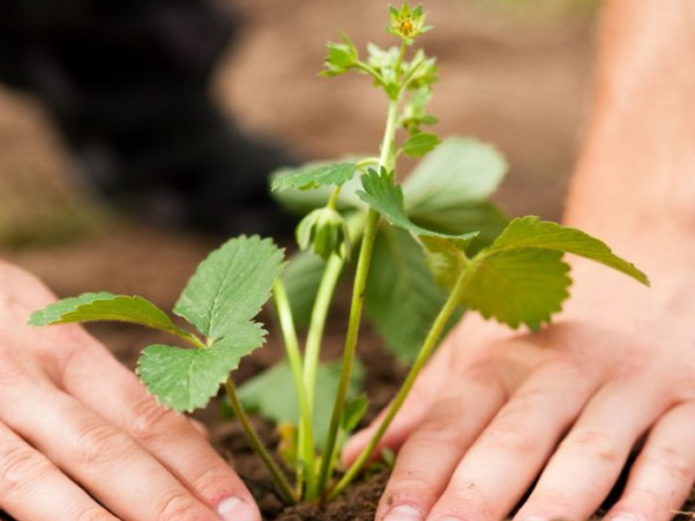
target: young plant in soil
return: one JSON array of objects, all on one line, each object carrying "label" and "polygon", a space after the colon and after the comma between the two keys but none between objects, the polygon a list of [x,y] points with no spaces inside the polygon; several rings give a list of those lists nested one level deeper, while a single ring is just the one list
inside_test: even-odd
[{"label": "young plant in soil", "polygon": [[[563,256],[567,252],[597,261],[648,284],[648,278],[633,265],[615,255],[607,245],[581,231],[531,216],[508,220],[487,199],[505,175],[506,163],[494,148],[468,137],[444,140],[422,128],[437,122],[426,110],[437,75],[436,62],[421,49],[410,51],[417,37],[428,30],[422,8],[391,8],[387,29],[400,43],[386,50],[369,43],[365,59],[345,34],[339,43],[329,43],[323,76],[335,77],[352,71],[363,75],[385,94],[387,105],[385,128],[377,155],[311,165],[276,173],[271,188],[289,209],[308,211],[296,230],[300,252],[286,264],[283,251],[270,240],[243,236],[229,240],[199,265],[172,311],[188,323],[179,326],[169,315],[144,298],[99,292],[62,300],[34,313],[29,322],[35,326],[104,320],[130,322],[161,330],[188,344],[187,348],[160,343],[143,349],[136,372],[152,394],[164,405],[186,413],[205,406],[223,386],[231,409],[275,481],[279,494],[287,503],[331,501],[361,473],[439,341],[466,308],[515,328],[523,325],[536,331],[560,309],[572,282]],[[338,456],[341,446],[367,410],[367,399],[356,392],[361,371],[356,356],[364,310],[399,359],[413,364],[371,441],[350,468],[341,468]],[[287,361],[237,388],[232,375],[242,359],[264,343],[266,332],[255,318],[272,294]],[[324,328],[340,277],[350,274],[353,286],[341,362],[320,364]],[[277,421],[282,437],[281,456],[293,475],[291,479],[258,437],[247,415],[251,409]],[[398,159],[402,156],[425,157],[402,185],[396,181]],[[297,328],[308,326],[302,347]]]}]

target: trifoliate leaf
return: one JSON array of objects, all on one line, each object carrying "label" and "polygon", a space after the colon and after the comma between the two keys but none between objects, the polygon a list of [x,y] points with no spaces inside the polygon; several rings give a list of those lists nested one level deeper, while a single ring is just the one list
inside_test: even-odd
[{"label": "trifoliate leaf", "polygon": [[544,221],[534,216],[527,216],[522,218],[514,219],[495,241],[489,249],[488,254],[523,248],[539,248],[570,253],[596,261],[626,274],[649,286],[649,281],[646,275],[633,264],[615,255],[607,244],[578,229],[563,226],[554,222]]},{"label": "trifoliate leaf", "polygon": [[545,322],[549,322],[552,314],[561,310],[563,301],[569,296],[568,288],[571,284],[571,279],[567,274],[570,267],[562,261],[562,252],[530,248],[529,249],[511,250],[488,256],[483,256],[472,263],[467,274],[470,278],[463,297],[463,303],[469,307],[478,310],[486,319],[491,317],[514,328],[523,323],[533,330],[537,329]]},{"label": "trifoliate leaf", "polygon": [[506,161],[493,146],[469,138],[448,138],[421,162],[403,184],[408,214],[425,217],[432,212],[445,208],[457,207],[468,203],[485,201],[497,188],[508,168]]},{"label": "trifoliate leaf", "polygon": [[173,334],[186,336],[188,334],[176,326],[167,314],[151,302],[141,297],[136,296],[116,295],[106,292],[86,293],[77,297],[64,299],[49,305],[45,308],[32,314],[29,324],[39,326],[83,322],[106,321],[117,321],[137,324],[165,331]]},{"label": "trifoliate leaf", "polygon": [[[438,286],[426,264],[422,249],[409,233],[397,228],[383,227],[379,232],[375,242],[365,299],[366,312],[388,347],[402,362],[410,363],[417,353],[432,323],[447,298],[448,293]],[[453,324],[461,317],[461,310],[457,310],[449,324]]]},{"label": "trifoliate leaf", "polygon": [[421,157],[434,149],[434,148],[442,142],[439,137],[432,133],[420,132],[409,137],[406,142],[402,145],[400,150],[404,153],[412,157]]},{"label": "trifoliate leaf", "polygon": [[408,231],[417,236],[435,236],[467,240],[476,236],[477,232],[458,235],[452,235],[426,229],[417,225],[410,220],[405,210],[402,188],[394,182],[394,172],[387,172],[382,170],[381,174],[371,169],[367,174],[362,176],[363,191],[358,191],[358,196],[375,210],[385,217],[389,223]]},{"label": "trifoliate leaf", "polygon": [[162,344],[152,345],[144,349],[138,361],[137,373],[150,392],[163,404],[178,411],[189,412],[206,405],[211,398],[217,394],[220,386],[226,379],[231,371],[237,368],[240,360],[262,344],[264,339],[264,331],[259,325],[251,322],[245,322],[229,328],[230,336],[219,340],[210,346],[202,349],[186,349]]},{"label": "trifoliate leaf", "polygon": [[271,191],[279,191],[291,188],[306,190],[315,188],[321,186],[340,186],[353,177],[357,169],[357,164],[353,162],[340,162],[302,167],[298,169],[285,169],[277,173],[272,180],[271,185]]},{"label": "trifoliate leaf", "polygon": [[310,251],[299,251],[292,256],[282,276],[287,293],[296,327],[306,326],[309,322],[314,302],[326,263],[318,256]]},{"label": "trifoliate leaf", "polygon": [[234,325],[251,319],[257,315],[263,305],[269,298],[274,280],[281,272],[283,265],[283,252],[269,239],[261,239],[257,236],[248,237],[242,236],[229,241],[213,252],[200,264],[181,295],[174,309],[175,313],[185,318],[206,336],[213,340],[226,336]]},{"label": "trifoliate leaf", "polygon": [[[631,276],[644,284],[648,284],[647,276],[632,264],[616,256],[606,244],[577,229],[564,227],[556,223],[541,220],[533,215],[513,220],[490,246],[480,251],[470,262],[464,277],[467,277],[462,303],[481,312],[487,318],[492,317],[515,328],[523,323],[532,329],[538,329],[542,323],[550,321],[552,314],[561,310],[563,301],[567,298],[571,280],[567,274],[569,266],[561,260],[566,251],[601,263]],[[453,272],[458,266],[453,262],[448,265]],[[446,281],[450,285],[452,280],[450,272]]]},{"label": "trifoliate leaf", "polygon": [[[239,396],[242,403],[247,410],[256,412],[278,424],[289,423],[297,425],[299,415],[299,411],[292,373],[288,364],[283,362],[249,380],[239,387]],[[320,364],[318,368],[315,394],[316,398],[314,406],[314,432],[316,445],[320,450],[327,435],[340,377],[341,362],[333,362],[326,364]],[[361,386],[364,372],[360,364],[356,364],[352,375],[349,393],[351,397],[357,395]]]}]

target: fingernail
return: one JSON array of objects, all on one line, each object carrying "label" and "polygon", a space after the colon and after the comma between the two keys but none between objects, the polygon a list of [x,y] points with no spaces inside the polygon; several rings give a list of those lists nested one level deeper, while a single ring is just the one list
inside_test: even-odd
[{"label": "fingernail", "polygon": [[420,510],[410,505],[400,505],[393,508],[384,516],[383,521],[422,521],[424,517]]},{"label": "fingernail", "polygon": [[217,513],[219,514],[223,521],[258,521],[259,517],[256,508],[251,505],[247,502],[237,497],[231,497],[221,501],[217,508]]}]

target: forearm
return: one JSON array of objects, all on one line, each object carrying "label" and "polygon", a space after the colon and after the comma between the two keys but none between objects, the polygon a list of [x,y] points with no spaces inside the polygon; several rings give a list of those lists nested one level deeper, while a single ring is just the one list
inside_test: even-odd
[{"label": "forearm", "polygon": [[691,0],[611,0],[604,13],[596,75],[595,105],[588,129],[584,148],[572,183],[566,211],[566,221],[612,241],[635,244],[643,242],[644,249],[657,250],[683,247],[695,253],[695,3]]}]

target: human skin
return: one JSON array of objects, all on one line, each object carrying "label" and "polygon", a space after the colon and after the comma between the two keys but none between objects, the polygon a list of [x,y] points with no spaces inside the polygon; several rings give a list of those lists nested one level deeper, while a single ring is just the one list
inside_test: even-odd
[{"label": "human skin", "polygon": [[[554,324],[537,333],[516,332],[474,316],[466,317],[447,339],[425,371],[381,444],[399,450],[395,467],[377,511],[376,521],[496,521],[504,518],[531,486],[532,492],[515,515],[515,521],[581,520],[589,517],[607,495],[632,451],[638,453],[623,494],[607,515],[616,521],[658,521],[670,519],[695,483],[695,4],[690,0],[614,0],[607,3],[602,21],[594,110],[569,195],[565,221],[607,241],[618,254],[632,260],[651,277],[651,289],[593,262],[570,258],[575,292]],[[352,461],[374,431],[374,425],[354,437],[343,454],[346,462]]]},{"label": "human skin", "polygon": [[37,329],[26,324],[29,314],[56,299],[49,290],[33,276],[0,260],[0,457],[0,507],[20,521],[108,521],[205,521],[209,520],[260,521],[260,514],[249,492],[228,465],[210,446],[202,428],[175,412],[164,408],[149,394],[135,376],[117,361],[107,349],[76,324]]}]

